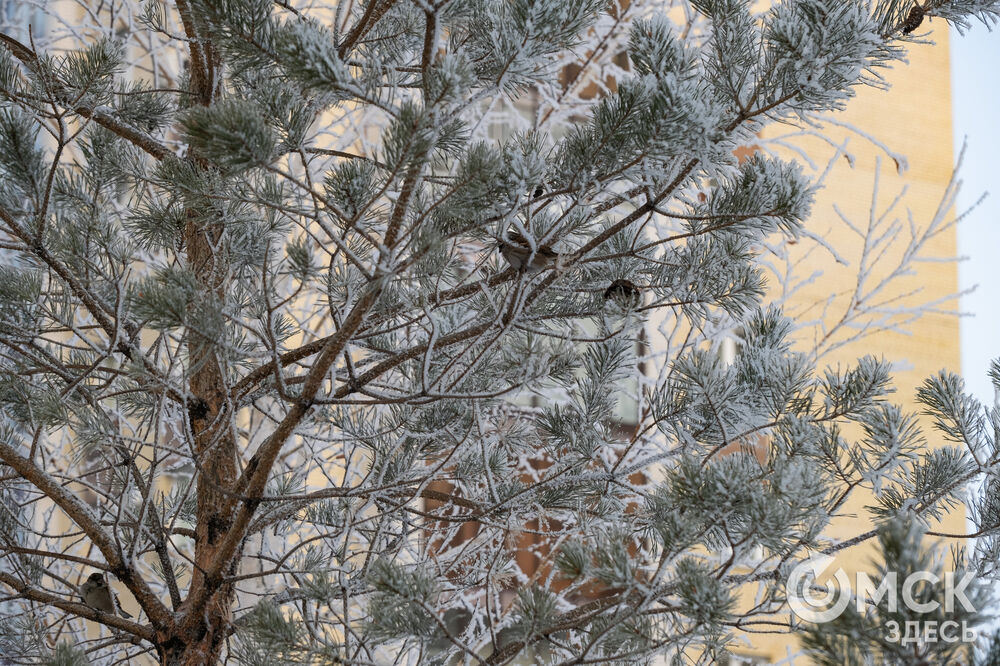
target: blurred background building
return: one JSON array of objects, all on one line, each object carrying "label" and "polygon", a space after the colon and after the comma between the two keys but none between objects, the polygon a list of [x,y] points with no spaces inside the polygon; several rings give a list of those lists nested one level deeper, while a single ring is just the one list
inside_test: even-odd
[{"label": "blurred background building", "polygon": [[[923,380],[943,369],[985,379],[986,364],[963,368],[961,327],[971,321],[957,316],[972,303],[957,296],[972,284],[959,284],[959,228],[954,218],[977,201],[981,192],[967,189],[955,204],[954,168],[963,146],[954,140],[954,106],[950,44],[952,37],[943,21],[925,22],[919,31],[935,43],[912,46],[908,63],[883,73],[890,90],[860,89],[845,111],[830,118],[822,133],[832,142],[777,126],[768,127],[762,142],[802,161],[815,160],[820,170],[833,155],[823,189],[818,194],[809,228],[837,251],[822,251],[822,244],[788,249],[788,262],[799,263],[796,280],[784,285],[779,278],[772,285],[773,290],[795,289],[784,298],[786,314],[800,322],[803,348],[817,347],[821,366],[849,366],[868,353],[894,362],[895,400],[908,412],[920,412],[914,396]],[[794,637],[769,632],[765,626],[762,633],[748,634],[746,648],[734,650],[730,665],[809,663],[807,659],[793,656],[799,649]],[[865,492],[850,499],[826,534],[843,540],[868,530],[872,522],[865,508],[872,498]],[[851,573],[860,569],[871,571],[871,541],[843,550],[828,572],[840,567]],[[955,510],[935,529],[956,534],[967,533],[965,511]],[[928,423],[922,423],[929,446],[941,442]],[[990,285],[982,285],[979,307],[992,300]],[[975,241],[966,241],[963,249],[971,254],[983,253]],[[958,177],[983,167],[967,161]],[[921,241],[923,248],[908,262],[907,254]],[[996,280],[987,273],[977,273],[979,279]],[[981,88],[995,97],[995,85]]]}]

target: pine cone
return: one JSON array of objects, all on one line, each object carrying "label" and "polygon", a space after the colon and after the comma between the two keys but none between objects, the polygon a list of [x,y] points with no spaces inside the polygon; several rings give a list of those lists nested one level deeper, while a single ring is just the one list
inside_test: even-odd
[{"label": "pine cone", "polygon": [[917,4],[911,8],[902,26],[902,30],[903,34],[909,34],[916,30],[922,23],[925,13],[924,8]]},{"label": "pine cone", "polygon": [[639,290],[634,283],[626,279],[617,279],[608,286],[604,293],[605,300],[612,300],[623,308],[632,309],[638,307],[641,302],[641,295]]}]

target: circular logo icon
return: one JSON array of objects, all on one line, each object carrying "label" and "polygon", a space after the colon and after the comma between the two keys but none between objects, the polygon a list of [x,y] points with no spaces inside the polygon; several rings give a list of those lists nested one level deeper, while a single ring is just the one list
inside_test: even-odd
[{"label": "circular logo icon", "polygon": [[[836,618],[845,610],[851,599],[851,588],[848,575],[839,567],[834,574],[836,585],[817,586],[815,581],[835,559],[830,555],[818,555],[802,562],[791,571],[786,586],[789,604],[795,615],[805,621],[818,624],[830,621]],[[818,594],[817,587],[823,587],[824,591]]]}]

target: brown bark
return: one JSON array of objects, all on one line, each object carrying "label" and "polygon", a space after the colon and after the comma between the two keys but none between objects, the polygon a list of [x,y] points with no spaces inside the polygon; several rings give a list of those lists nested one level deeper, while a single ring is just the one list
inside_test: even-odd
[{"label": "brown bark", "polygon": [[[233,586],[218,579],[208,579],[204,574],[216,557],[220,544],[232,526],[232,512],[229,498],[239,473],[237,443],[232,422],[232,415],[226,404],[229,389],[224,368],[217,354],[213,341],[203,339],[195,331],[189,331],[187,343],[190,374],[187,403],[196,463],[196,497],[195,562],[187,600],[179,610],[187,615],[156,642],[161,664],[165,666],[192,666],[218,663],[225,638],[230,632],[235,591]],[[184,237],[188,263],[197,276],[206,298],[224,300],[227,283],[228,266],[222,223],[194,211],[189,211]],[[207,597],[202,608],[192,613],[189,601]],[[232,573],[238,565],[240,555],[238,551],[226,573]]]},{"label": "brown bark", "polygon": [[[225,372],[212,341],[202,339],[195,331],[189,331],[188,357],[191,370],[187,403],[196,460],[196,498],[195,561],[188,597],[189,601],[207,595],[207,600],[200,612],[193,613],[186,602],[179,610],[188,614],[170,634],[162,637],[157,646],[161,664],[171,666],[216,664],[232,622],[232,609],[235,593],[233,585],[206,578],[205,572],[216,557],[221,541],[230,529],[232,521],[229,497],[239,473],[237,447],[230,411],[226,404],[228,389]],[[207,298],[224,300],[228,270],[222,224],[190,210],[184,234],[189,266],[196,273]],[[240,561],[238,551],[227,573],[232,573]]]},{"label": "brown bark", "polygon": [[[196,469],[196,517],[194,565],[186,602],[178,609],[186,615],[156,645],[163,666],[192,666],[218,663],[225,639],[230,634],[235,587],[217,577],[209,578],[206,574],[232,524],[231,493],[239,474],[237,445],[232,410],[227,407],[228,387],[225,367],[217,354],[215,341],[205,339],[190,328],[186,342],[190,372],[186,402],[193,439]],[[184,234],[184,244],[188,266],[196,275],[206,299],[224,303],[228,289],[229,262],[223,222],[214,217],[211,211],[188,209]],[[221,60],[203,26],[185,0],[178,0],[177,6],[190,41],[191,59],[191,92],[200,104],[209,107],[217,98],[222,77]],[[239,564],[241,548],[233,556],[225,574],[232,573]],[[202,169],[212,168],[193,153],[188,156]],[[201,608],[192,609],[190,603],[205,598]]]}]

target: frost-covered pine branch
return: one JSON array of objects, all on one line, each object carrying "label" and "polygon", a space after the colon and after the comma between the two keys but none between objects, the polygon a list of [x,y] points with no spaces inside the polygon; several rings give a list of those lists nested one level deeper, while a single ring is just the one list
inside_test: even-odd
[{"label": "frost-covered pine branch", "polygon": [[[889,362],[869,357],[835,370],[817,363],[834,342],[793,347],[796,324],[767,302],[761,250],[785,238],[816,238],[808,217],[821,175],[753,146],[768,123],[807,125],[847,105],[859,85],[885,86],[878,69],[899,61],[924,20],[996,22],[1000,3],[986,0],[908,2],[786,0],[761,11],[742,0],[612,3],[582,0],[298,2],[179,0],[175,3],[45,3],[5,15],[0,52],[0,472],[0,649],[12,663],[378,663],[642,662],[660,655],[710,664],[751,623],[784,609],[783,573],[813,549],[835,552],[877,536],[876,521],[932,519],[959,505],[965,487],[987,480],[972,504],[978,539],[974,565],[989,573],[995,547],[996,416],[965,397],[959,379],[943,373],[919,394],[939,432],[923,434],[914,417],[891,404]],[[859,259],[858,294],[876,307],[867,330],[896,325],[867,255]],[[854,538],[832,539],[829,524],[857,496],[875,497]],[[79,587],[94,573],[104,574],[131,618],[85,600]],[[943,211],[915,233],[895,276],[924,256],[922,240],[950,223]],[[720,353],[720,334],[739,329],[739,354]],[[763,586],[751,609],[737,599],[749,583]],[[892,228],[880,218],[868,222],[872,239]]]}]

